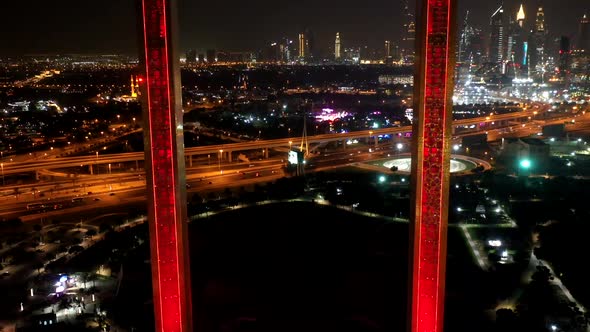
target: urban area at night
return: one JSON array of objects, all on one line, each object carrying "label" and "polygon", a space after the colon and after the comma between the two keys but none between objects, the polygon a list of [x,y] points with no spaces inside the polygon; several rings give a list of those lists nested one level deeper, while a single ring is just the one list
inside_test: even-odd
[{"label": "urban area at night", "polygon": [[[590,3],[581,0],[471,1],[464,0],[376,1],[365,6],[348,0],[280,4],[267,0],[248,4],[233,0],[225,4],[170,0],[88,1],[88,8],[69,0],[60,3],[7,4],[0,14],[0,35],[4,43],[0,56],[0,332],[34,331],[203,332],[271,331],[548,332],[590,332],[590,275],[582,260],[590,251],[590,36]],[[447,98],[450,123],[432,123],[430,110],[447,109],[435,99],[441,86],[440,98]],[[441,3],[448,4],[447,33],[433,32]],[[430,277],[424,245],[437,245],[436,272]],[[444,62],[428,62],[438,39],[446,41]],[[435,240],[429,239],[431,218],[440,218]],[[433,282],[438,299],[423,291]],[[437,210],[427,205],[436,197]],[[441,181],[429,177],[433,168]],[[430,319],[429,304],[438,316]],[[439,151],[427,144],[440,142]]]}]

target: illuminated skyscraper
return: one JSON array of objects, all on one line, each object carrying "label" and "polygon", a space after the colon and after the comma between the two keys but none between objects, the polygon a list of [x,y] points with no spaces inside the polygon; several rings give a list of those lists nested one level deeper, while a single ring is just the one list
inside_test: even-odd
[{"label": "illuminated skyscraper", "polygon": [[489,55],[489,61],[496,63],[502,63],[504,59],[506,48],[505,22],[504,11],[503,6],[501,6],[492,14],[490,22],[491,30],[490,38]]},{"label": "illuminated skyscraper", "polygon": [[304,59],[306,56],[306,51],[307,45],[305,35],[304,33],[300,33],[299,36],[299,58]]},{"label": "illuminated skyscraper", "polygon": [[578,36],[578,42],[577,49],[582,51],[586,53],[590,53],[590,20],[587,14],[584,14],[580,22]]},{"label": "illuminated skyscraper", "polygon": [[519,10],[514,17],[517,19],[513,22],[511,18],[507,28],[506,41],[506,49],[505,60],[510,62],[511,64],[506,73],[510,75],[519,76],[526,63],[525,52],[525,47],[527,47],[528,43],[525,44],[524,36],[525,36],[524,26],[525,16],[523,5],[521,4]]},{"label": "illuminated skyscraper", "polygon": [[518,24],[520,28],[523,28],[525,18],[525,14],[524,9],[522,4],[521,3],[520,8],[517,14],[517,18],[516,19]]},{"label": "illuminated skyscraper", "polygon": [[338,33],[336,33],[335,44],[335,50],[334,57],[335,55],[335,60],[340,60],[341,58],[341,45],[340,34]]},{"label": "illuminated skyscraper", "polygon": [[537,10],[535,22],[535,32],[540,32],[544,33],[545,31],[545,16],[544,11],[542,6],[540,5]]},{"label": "illuminated skyscraper", "polygon": [[385,58],[389,58],[391,55],[391,42],[388,40],[386,40],[385,43]]},{"label": "illuminated skyscraper", "polygon": [[404,5],[403,12],[404,16],[403,23],[403,35],[402,42],[403,40],[402,51],[402,56],[405,62],[413,63],[414,59],[415,50],[414,49],[416,29],[415,20],[414,16],[410,10],[409,5],[407,0],[404,0]]},{"label": "illuminated skyscraper", "polygon": [[544,10],[541,4],[537,9],[534,28],[528,42],[528,66],[530,75],[542,75],[544,70],[544,64],[546,60],[546,47],[547,35]]}]

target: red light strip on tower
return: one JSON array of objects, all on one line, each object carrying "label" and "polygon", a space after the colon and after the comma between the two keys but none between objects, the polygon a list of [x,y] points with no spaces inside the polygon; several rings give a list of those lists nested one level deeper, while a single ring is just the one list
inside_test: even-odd
[{"label": "red light strip on tower", "polygon": [[152,274],[153,282],[156,331],[175,332],[188,331],[186,319],[186,294],[181,293],[185,290],[182,284],[185,270],[181,257],[182,238],[178,228],[180,206],[177,200],[176,158],[175,141],[176,132],[175,113],[172,99],[168,42],[170,25],[167,21],[167,10],[170,0],[142,0],[142,7],[144,38],[146,93],[149,143],[150,147],[150,176],[152,199],[151,197],[150,224]]},{"label": "red light strip on tower", "polygon": [[416,152],[413,170],[415,178],[415,205],[413,225],[413,250],[411,328],[411,332],[442,332],[443,323],[446,256],[450,146],[449,142],[451,114],[450,94],[452,90],[452,73],[453,69],[450,44],[452,23],[451,14],[454,9],[454,0],[426,0],[424,13],[426,25],[421,37],[425,41],[420,50],[421,67],[418,68],[420,80],[416,80],[415,84],[423,84],[417,88],[422,91],[417,96],[418,108],[417,138],[414,142]]}]

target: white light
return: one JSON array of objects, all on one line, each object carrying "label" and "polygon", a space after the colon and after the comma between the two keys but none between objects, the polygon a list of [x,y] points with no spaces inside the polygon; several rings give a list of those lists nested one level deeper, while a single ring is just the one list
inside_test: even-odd
[{"label": "white light", "polygon": [[456,144],[456,145],[453,146],[453,150],[456,151],[458,151],[460,148],[460,146]]},{"label": "white light", "polygon": [[502,246],[502,244],[501,240],[490,240],[489,239],[488,244],[493,247],[498,247]]},{"label": "white light", "polygon": [[508,257],[508,251],[506,250],[504,250],[501,255],[502,255],[503,259],[504,258]]},{"label": "white light", "polygon": [[403,149],[403,144],[401,143],[397,143],[396,148],[397,146],[398,151],[399,150]]},{"label": "white light", "polygon": [[379,182],[381,182],[382,183],[386,181],[385,175],[384,177],[383,175],[379,177]]},{"label": "white light", "polygon": [[68,279],[67,276],[61,276],[59,280],[61,284],[62,283],[63,283]]},{"label": "white light", "polygon": [[557,330],[557,326],[555,325],[551,325],[551,327],[552,331],[556,331]]},{"label": "white light", "polygon": [[55,290],[56,293],[60,293],[64,291],[65,289],[65,287],[63,286],[58,286]]},{"label": "white light", "polygon": [[457,207],[456,211],[457,209],[457,212],[461,212],[464,210],[460,207]]},{"label": "white light", "polygon": [[34,295],[34,291],[32,287],[30,290],[30,296],[33,297]]}]

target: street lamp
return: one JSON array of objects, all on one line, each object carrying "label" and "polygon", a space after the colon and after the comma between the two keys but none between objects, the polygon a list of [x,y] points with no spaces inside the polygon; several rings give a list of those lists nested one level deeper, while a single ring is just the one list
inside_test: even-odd
[{"label": "street lamp", "polygon": [[522,160],[521,160],[519,164],[521,168],[525,169],[529,169],[531,166],[531,161],[528,159],[524,159]]}]

